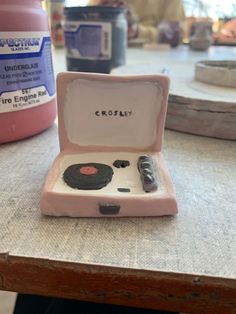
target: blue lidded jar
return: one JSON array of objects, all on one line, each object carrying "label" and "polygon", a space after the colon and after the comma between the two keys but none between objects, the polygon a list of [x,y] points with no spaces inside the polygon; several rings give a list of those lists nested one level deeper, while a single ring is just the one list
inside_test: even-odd
[{"label": "blue lidded jar", "polygon": [[64,28],[65,32],[65,42],[67,66],[68,71],[92,72],[101,73],[109,73],[114,68],[125,64],[126,59],[127,37],[127,30],[126,9],[117,7],[99,6],[89,6],[85,7],[68,7],[64,8],[65,22]]}]

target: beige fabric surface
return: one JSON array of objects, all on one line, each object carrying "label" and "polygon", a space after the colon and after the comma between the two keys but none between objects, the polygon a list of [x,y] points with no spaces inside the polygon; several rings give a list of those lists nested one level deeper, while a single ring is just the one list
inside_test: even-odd
[{"label": "beige fabric surface", "polygon": [[71,261],[79,263],[98,264],[123,267],[210,275],[235,278],[236,274],[236,262],[235,258],[236,244],[235,238],[236,228],[235,214],[236,194],[235,165],[236,147],[235,142],[193,136],[169,131],[165,131],[164,154],[176,190],[179,207],[179,213],[176,217],[103,219],[80,219],[44,217],[39,210],[39,203],[40,195],[46,174],[58,152],[57,126],[53,127],[41,134],[25,140],[0,146],[0,253],[7,253],[11,256],[22,256],[55,260]]}]

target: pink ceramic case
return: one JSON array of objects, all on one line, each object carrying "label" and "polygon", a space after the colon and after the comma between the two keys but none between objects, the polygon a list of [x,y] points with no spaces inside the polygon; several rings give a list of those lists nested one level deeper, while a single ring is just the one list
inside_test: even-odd
[{"label": "pink ceramic case", "polygon": [[[43,214],[57,216],[86,217],[95,217],[150,216],[171,215],[177,213],[177,206],[175,194],[172,185],[161,151],[167,105],[169,86],[168,77],[161,75],[131,76],[115,76],[98,74],[76,73],[69,72],[60,74],[57,78],[57,85],[60,151],[47,176],[41,199],[40,207]],[[63,179],[66,169],[73,164],[83,164],[86,163],[100,163],[110,166],[113,172],[112,180],[103,188],[96,190],[83,190],[70,187]],[[148,156],[152,162],[155,178],[159,189],[148,193],[143,190],[143,184],[137,164],[140,156]],[[118,168],[114,166],[114,160],[124,160],[129,162],[129,166]]]}]

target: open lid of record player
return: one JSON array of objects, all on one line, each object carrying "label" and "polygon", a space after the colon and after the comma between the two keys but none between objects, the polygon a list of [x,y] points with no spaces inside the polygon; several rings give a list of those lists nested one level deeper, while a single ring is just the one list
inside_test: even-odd
[{"label": "open lid of record player", "polygon": [[60,73],[57,78],[57,92],[60,150],[91,151],[161,151],[162,142],[167,106],[167,101],[169,86],[169,81],[167,77],[162,75],[128,76],[116,76],[97,74],[67,72],[65,73]]}]

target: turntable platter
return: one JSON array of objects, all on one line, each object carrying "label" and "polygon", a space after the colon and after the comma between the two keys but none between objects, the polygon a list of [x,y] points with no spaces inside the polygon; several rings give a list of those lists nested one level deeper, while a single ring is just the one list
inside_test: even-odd
[{"label": "turntable platter", "polygon": [[76,189],[85,190],[97,190],[101,189],[106,186],[112,180],[113,172],[113,168],[105,164],[95,163],[82,163],[80,164],[74,164],[70,166],[64,171],[63,178],[66,184],[72,188]]}]

